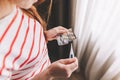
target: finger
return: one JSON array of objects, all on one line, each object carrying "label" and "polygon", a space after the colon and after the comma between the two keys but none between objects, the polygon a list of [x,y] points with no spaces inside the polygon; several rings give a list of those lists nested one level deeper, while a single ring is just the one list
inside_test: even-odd
[{"label": "finger", "polygon": [[65,64],[65,65],[70,64],[76,61],[76,58],[69,58],[67,59],[62,59],[61,58],[60,63]]},{"label": "finger", "polygon": [[63,30],[67,30],[68,29],[62,26],[57,26],[59,27],[55,27]]},{"label": "finger", "polygon": [[57,34],[61,34],[66,33],[68,32],[65,30],[57,30]]},{"label": "finger", "polygon": [[68,31],[68,29],[61,26],[59,26],[52,29],[54,30],[56,35],[60,35],[61,34],[69,32]]},{"label": "finger", "polygon": [[54,28],[60,30],[64,30],[68,31],[68,29],[64,27],[60,26]]},{"label": "finger", "polygon": [[78,60],[76,60],[76,61],[72,63],[67,65],[67,66],[72,72],[76,70],[78,67]]}]

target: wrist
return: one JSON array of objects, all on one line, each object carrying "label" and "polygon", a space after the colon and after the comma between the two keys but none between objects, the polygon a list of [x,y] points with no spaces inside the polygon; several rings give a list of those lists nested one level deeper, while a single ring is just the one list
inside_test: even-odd
[{"label": "wrist", "polygon": [[54,79],[51,74],[51,69],[50,71],[49,66],[46,70],[46,72],[47,80],[53,80]]},{"label": "wrist", "polygon": [[35,76],[32,80],[53,80],[53,78],[50,73],[50,69],[47,68],[47,69],[40,73]]}]

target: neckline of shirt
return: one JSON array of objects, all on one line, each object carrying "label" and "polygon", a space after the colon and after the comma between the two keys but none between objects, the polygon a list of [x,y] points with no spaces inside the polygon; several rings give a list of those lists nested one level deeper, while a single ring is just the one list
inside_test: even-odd
[{"label": "neckline of shirt", "polygon": [[5,17],[1,19],[0,18],[0,23],[3,22],[7,22],[5,21],[10,20],[10,18],[12,18],[16,13],[17,8],[15,7],[11,13]]}]

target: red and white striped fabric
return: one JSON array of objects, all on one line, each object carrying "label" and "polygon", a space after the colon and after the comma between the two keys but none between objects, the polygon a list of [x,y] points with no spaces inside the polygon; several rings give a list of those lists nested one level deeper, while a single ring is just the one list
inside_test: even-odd
[{"label": "red and white striped fabric", "polygon": [[45,69],[51,64],[49,59],[48,54],[46,43],[43,32],[43,28],[42,27],[36,20],[32,19],[22,12],[19,8],[15,8],[13,12],[9,15],[4,18],[5,19],[0,20],[0,80],[29,80],[33,78],[34,76],[40,72],[41,72]]}]

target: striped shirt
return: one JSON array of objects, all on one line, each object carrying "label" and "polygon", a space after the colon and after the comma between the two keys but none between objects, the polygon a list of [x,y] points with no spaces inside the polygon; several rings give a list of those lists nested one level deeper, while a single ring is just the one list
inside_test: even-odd
[{"label": "striped shirt", "polygon": [[33,78],[34,76],[40,72],[41,72],[45,69],[51,64],[48,56],[48,52],[45,39],[44,37],[43,30],[42,26],[35,20],[29,17],[25,14],[18,8],[15,8],[11,14],[10,14],[4,18],[0,20],[0,80],[29,80]]}]

